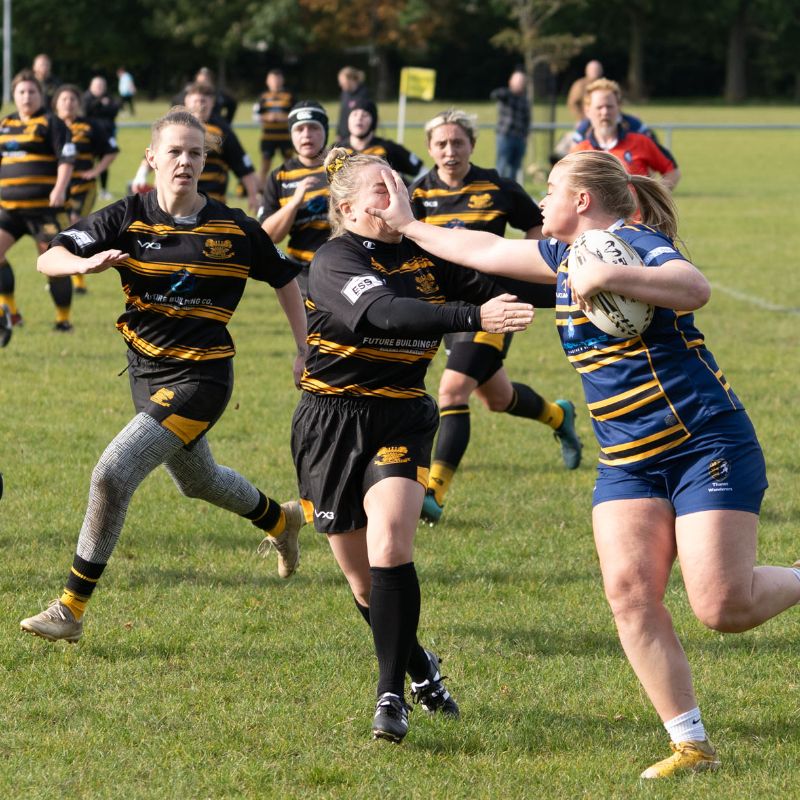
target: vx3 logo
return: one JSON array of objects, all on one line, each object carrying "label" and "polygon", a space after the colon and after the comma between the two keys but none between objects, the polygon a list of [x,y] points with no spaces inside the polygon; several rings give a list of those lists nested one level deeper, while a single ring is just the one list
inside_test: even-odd
[{"label": "vx3 logo", "polygon": [[161,243],[157,242],[145,241],[137,240],[137,245],[143,249],[148,250],[146,249],[161,250]]}]

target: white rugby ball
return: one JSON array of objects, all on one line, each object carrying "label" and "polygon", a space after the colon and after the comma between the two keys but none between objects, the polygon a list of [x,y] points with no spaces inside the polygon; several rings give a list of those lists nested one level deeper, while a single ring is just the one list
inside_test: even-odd
[{"label": "white rugby ball", "polygon": [[[607,334],[620,338],[631,338],[644,332],[652,321],[655,309],[652,305],[608,291],[602,291],[591,297],[592,308],[585,313],[593,324]],[[618,236],[607,230],[594,229],[583,232],[573,243],[568,258],[568,267],[580,266],[587,252],[607,263],[643,267],[643,261],[636,251],[626,242]]]}]

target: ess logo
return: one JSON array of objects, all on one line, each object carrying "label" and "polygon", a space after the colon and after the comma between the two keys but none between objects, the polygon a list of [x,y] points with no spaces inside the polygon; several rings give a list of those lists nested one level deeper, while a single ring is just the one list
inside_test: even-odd
[{"label": "ess logo", "polygon": [[407,463],[411,460],[408,456],[408,449],[404,446],[398,446],[396,447],[383,447],[379,450],[373,463],[379,466],[397,464]]},{"label": "ess logo", "polygon": [[206,239],[204,246],[203,255],[214,260],[223,260],[231,258],[233,255],[232,241],[228,240]]},{"label": "ess logo", "polygon": [[371,289],[382,287],[384,284],[379,278],[373,275],[363,275],[349,279],[344,286],[341,291],[343,295],[351,304],[355,304],[362,294]]},{"label": "ess logo", "polygon": [[161,249],[161,242],[154,242],[137,240],[137,245],[145,250],[150,249],[157,250]]},{"label": "ess logo", "polygon": [[170,401],[175,397],[175,392],[166,388],[160,388],[150,397],[150,401],[164,407],[170,407]]}]

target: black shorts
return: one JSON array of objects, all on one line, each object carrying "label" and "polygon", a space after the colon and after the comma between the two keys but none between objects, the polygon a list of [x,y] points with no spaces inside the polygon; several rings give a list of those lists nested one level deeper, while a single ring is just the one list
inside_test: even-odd
[{"label": "black shorts", "polygon": [[475,333],[458,333],[445,335],[445,344],[448,356],[446,368],[466,375],[476,380],[480,386],[490,379],[502,366],[512,341],[512,334],[498,334],[483,332]]},{"label": "black shorts", "polygon": [[61,208],[51,208],[34,211],[11,210],[0,207],[0,230],[4,230],[17,240],[26,235],[31,235],[36,241],[47,244],[59,233],[69,227],[71,223],[65,210]]},{"label": "black shorts", "polygon": [[262,156],[271,159],[277,151],[281,151],[285,159],[293,157],[294,151],[292,140],[289,138],[284,140],[260,140],[260,148]]},{"label": "black shorts", "polygon": [[67,206],[71,215],[81,218],[88,216],[92,211],[96,200],[97,192],[96,182],[92,182],[85,190],[81,186],[81,191],[74,194],[70,194],[67,201]]},{"label": "black shorts", "polygon": [[136,411],[146,413],[181,439],[185,446],[189,447],[209,430],[222,415],[230,398],[233,386],[233,368],[231,359],[222,359],[205,362],[181,364],[166,363],[146,358],[133,351],[128,350],[129,376],[133,401]]},{"label": "black shorts", "polygon": [[432,444],[438,425],[438,408],[430,396],[409,400],[320,396],[304,392],[293,418],[291,444],[301,498],[313,504],[315,529],[323,533],[345,532],[365,527],[367,520],[362,501],[370,487],[387,477],[404,477],[427,486]]}]

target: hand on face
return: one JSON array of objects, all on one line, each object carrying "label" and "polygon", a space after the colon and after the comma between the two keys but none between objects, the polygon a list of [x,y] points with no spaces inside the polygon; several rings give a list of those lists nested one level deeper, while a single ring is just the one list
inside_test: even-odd
[{"label": "hand on face", "polygon": [[395,170],[382,169],[380,173],[386,188],[386,202],[383,207],[371,206],[366,208],[366,213],[378,218],[382,221],[387,228],[397,233],[403,233],[404,229],[415,220],[411,209],[408,191],[400,175]]}]

